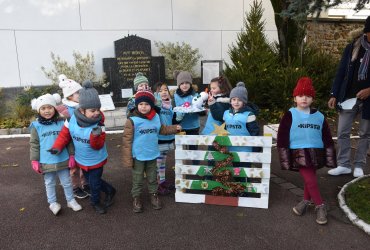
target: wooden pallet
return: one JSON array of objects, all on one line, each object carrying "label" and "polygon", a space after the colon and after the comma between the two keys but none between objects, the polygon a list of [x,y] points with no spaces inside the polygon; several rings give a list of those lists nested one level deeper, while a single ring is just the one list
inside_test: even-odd
[{"label": "wooden pallet", "polygon": [[[218,139],[222,139],[220,144],[226,146],[241,146],[258,147],[262,148],[262,152],[230,152],[234,155],[233,163],[240,165],[226,168],[232,172],[236,182],[246,186],[242,197],[218,196],[212,195],[212,189],[216,187],[222,187],[228,189],[222,183],[215,181],[210,171],[215,163],[214,158],[223,154],[216,151],[209,151],[207,146],[211,146],[217,135],[210,136],[198,135],[176,135],[175,141],[176,145],[175,156],[175,170],[176,202],[197,203],[245,207],[268,208],[269,188],[271,156],[272,137],[268,136],[217,136]],[[186,149],[191,145],[197,145],[197,150],[190,150]]]}]

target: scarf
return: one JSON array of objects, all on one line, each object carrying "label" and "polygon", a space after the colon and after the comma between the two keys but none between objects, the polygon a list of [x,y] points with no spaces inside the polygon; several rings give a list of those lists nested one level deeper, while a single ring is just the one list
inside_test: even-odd
[{"label": "scarf", "polygon": [[37,116],[37,120],[40,124],[45,125],[50,125],[55,122],[56,124],[59,118],[59,113],[57,112],[55,112],[54,116],[52,118],[48,119],[46,119],[39,114]]},{"label": "scarf", "polygon": [[366,50],[363,58],[362,59],[358,72],[358,80],[364,80],[367,78],[367,74],[370,57],[370,45],[368,41],[367,40],[367,36],[362,36],[361,43],[362,47]]},{"label": "scarf", "polygon": [[193,93],[193,89],[191,85],[189,89],[186,93],[185,91],[185,93],[180,90],[182,89],[178,88],[176,89],[176,93],[181,97],[185,97],[191,95]]},{"label": "scarf", "polygon": [[97,123],[101,121],[102,117],[103,116],[99,115],[100,116],[94,119],[95,118],[88,118],[77,109],[74,112],[74,114],[76,118],[78,125],[82,127],[87,127],[93,124]]}]

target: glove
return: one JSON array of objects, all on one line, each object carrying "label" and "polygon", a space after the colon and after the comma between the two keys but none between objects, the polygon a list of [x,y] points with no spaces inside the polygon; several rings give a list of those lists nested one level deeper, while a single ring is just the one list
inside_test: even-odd
[{"label": "glove", "polygon": [[176,121],[180,122],[180,120],[181,122],[184,117],[186,115],[183,113],[177,112],[176,115]]},{"label": "glove", "polygon": [[102,131],[102,128],[99,126],[95,127],[92,129],[92,134],[96,136],[101,135]]},{"label": "glove", "polygon": [[33,160],[32,162],[31,160],[32,168],[36,173],[40,174],[42,173],[39,161],[37,161]]},{"label": "glove", "polygon": [[59,154],[60,152],[60,150],[54,148],[50,148],[52,149],[46,150],[52,154]]},{"label": "glove", "polygon": [[68,165],[70,169],[72,169],[76,167],[76,163],[74,155],[70,155],[69,160],[69,161]]}]

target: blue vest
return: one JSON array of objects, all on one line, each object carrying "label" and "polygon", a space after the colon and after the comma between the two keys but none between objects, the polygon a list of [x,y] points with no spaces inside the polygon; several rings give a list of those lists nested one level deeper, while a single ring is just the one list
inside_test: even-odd
[{"label": "blue vest", "polygon": [[[167,125],[165,126],[172,125],[172,121],[174,113],[171,105],[170,109],[164,109],[162,106],[160,113],[160,121],[162,125]],[[166,141],[166,140],[170,141],[174,139],[175,137],[175,135],[160,135],[159,133],[158,139]]]},{"label": "blue vest", "polygon": [[160,152],[158,146],[158,137],[161,124],[157,113],[154,118],[151,120],[146,119],[135,116],[129,118],[133,121],[134,127],[134,137],[132,147],[132,151],[133,157],[140,161],[146,161],[155,159],[160,156]]},{"label": "blue vest", "polygon": [[76,108],[71,106],[66,105],[68,110],[68,112],[71,118],[72,114],[73,115]]},{"label": "blue vest", "polygon": [[[228,109],[224,113],[223,118],[225,122],[226,126],[225,125],[226,130],[231,134],[228,135],[237,136],[250,136],[250,132],[248,130],[246,126],[248,118],[250,112],[248,111],[241,113],[232,114]],[[230,152],[231,151],[248,152],[252,152],[252,148],[250,147],[238,146],[232,146],[234,147],[229,147]]]},{"label": "blue vest", "polygon": [[80,127],[77,122],[75,115],[72,116],[69,122],[69,129],[75,148],[75,156],[76,162],[82,165],[87,167],[89,166],[93,166],[100,163],[106,159],[108,156],[105,143],[101,149],[97,150],[93,149],[90,145],[90,135],[93,128],[97,126],[97,123],[91,125],[87,127]]},{"label": "blue vest", "polygon": [[[200,127],[199,114],[197,113],[186,113],[184,116],[184,117],[180,123],[180,124],[184,130],[190,129],[196,129]],[[186,102],[192,103],[193,96],[191,95],[184,97],[180,97],[176,92],[174,95],[175,104],[176,106],[180,106],[184,104]]]},{"label": "blue vest", "polygon": [[210,135],[213,130],[214,132],[215,127],[212,125],[215,124],[219,126],[223,123],[219,121],[214,119],[211,113],[211,111],[209,111],[205,126],[201,133],[203,135]]},{"label": "blue vest", "polygon": [[65,147],[60,154],[54,155],[46,151],[51,149],[57,137],[63,126],[64,121],[58,121],[57,123],[53,123],[49,125],[43,125],[37,121],[33,121],[30,127],[34,127],[38,133],[40,149],[40,163],[45,164],[53,164],[62,162],[68,160],[69,156],[68,152]]},{"label": "blue vest", "polygon": [[322,130],[324,119],[323,114],[318,111],[313,114],[307,114],[296,109],[296,108],[292,108],[288,110],[292,113],[292,123],[290,131],[290,149],[315,148],[322,148],[324,147],[322,139]]}]

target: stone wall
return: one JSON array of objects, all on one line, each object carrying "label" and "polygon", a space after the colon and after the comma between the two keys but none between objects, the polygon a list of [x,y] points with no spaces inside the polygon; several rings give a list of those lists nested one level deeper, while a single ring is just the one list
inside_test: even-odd
[{"label": "stone wall", "polygon": [[364,27],[364,20],[357,20],[329,19],[319,20],[319,21],[313,20],[309,20],[307,24],[307,43],[318,47],[324,51],[329,53],[339,59],[346,44],[350,41],[349,32],[356,29]]}]

